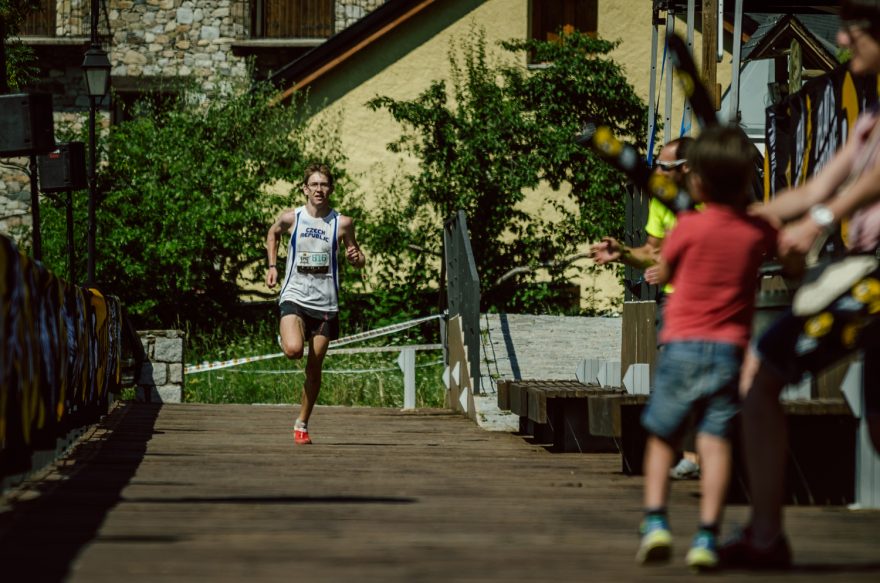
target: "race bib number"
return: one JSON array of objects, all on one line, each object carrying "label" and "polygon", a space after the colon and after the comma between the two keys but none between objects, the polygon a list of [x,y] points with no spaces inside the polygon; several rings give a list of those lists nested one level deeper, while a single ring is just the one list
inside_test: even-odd
[{"label": "race bib number", "polygon": [[302,252],[298,254],[297,270],[302,273],[328,273],[330,264],[330,257],[329,253],[313,252]]}]

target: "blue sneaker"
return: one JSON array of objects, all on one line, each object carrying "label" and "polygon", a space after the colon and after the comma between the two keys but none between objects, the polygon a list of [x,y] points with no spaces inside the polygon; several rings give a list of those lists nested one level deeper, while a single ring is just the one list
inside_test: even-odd
[{"label": "blue sneaker", "polygon": [[694,572],[706,571],[715,569],[718,565],[719,559],[716,538],[712,532],[705,530],[699,530],[694,537],[690,548],[686,556],[686,563]]},{"label": "blue sneaker", "polygon": [[644,565],[663,563],[670,560],[672,553],[672,539],[666,518],[659,515],[651,515],[644,518],[640,526],[641,541],[636,557],[637,562]]}]

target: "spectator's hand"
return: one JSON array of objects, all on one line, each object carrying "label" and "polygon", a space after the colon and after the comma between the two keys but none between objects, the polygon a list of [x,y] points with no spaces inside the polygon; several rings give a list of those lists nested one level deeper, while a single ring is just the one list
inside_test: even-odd
[{"label": "spectator's hand", "polygon": [[591,257],[597,264],[602,265],[619,260],[621,256],[621,247],[618,241],[611,237],[604,237],[600,242],[596,243],[591,246]]},{"label": "spectator's hand", "polygon": [[781,220],[773,213],[768,210],[768,205],[759,202],[757,203],[753,203],[748,207],[747,212],[750,215],[762,218],[778,230],[782,229],[783,225]]},{"label": "spectator's hand", "polygon": [[790,255],[806,255],[810,250],[820,235],[823,235],[823,228],[819,226],[808,216],[796,221],[785,227],[780,233],[778,246],[781,257],[786,257]]},{"label": "spectator's hand", "polygon": [[278,274],[277,268],[268,268],[265,280],[268,287],[271,288],[275,286],[277,282],[277,278]]},{"label": "spectator's hand", "polygon": [[646,282],[652,285],[656,285],[660,283],[660,270],[659,265],[654,265],[644,270],[644,278]]}]

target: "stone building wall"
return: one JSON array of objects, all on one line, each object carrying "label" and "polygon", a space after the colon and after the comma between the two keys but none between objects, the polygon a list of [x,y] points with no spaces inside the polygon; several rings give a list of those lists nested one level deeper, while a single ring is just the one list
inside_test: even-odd
[{"label": "stone building wall", "polygon": [[382,4],[387,0],[337,0],[336,5],[335,17],[336,15],[335,31],[343,30]]},{"label": "stone building wall", "polygon": [[108,4],[108,18],[112,35],[110,45],[112,67],[111,76],[117,78],[187,77],[194,80],[207,95],[233,88],[234,80],[246,78],[248,73],[245,59],[232,54],[232,41],[246,37],[245,18],[246,4],[231,0],[111,0]]}]

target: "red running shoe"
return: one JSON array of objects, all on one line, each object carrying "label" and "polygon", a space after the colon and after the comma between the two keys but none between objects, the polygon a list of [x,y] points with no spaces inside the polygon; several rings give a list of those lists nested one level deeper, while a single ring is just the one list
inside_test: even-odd
[{"label": "red running shoe", "polygon": [[311,444],[312,442],[310,439],[309,434],[307,428],[295,428],[293,433],[294,435],[294,440],[295,444],[300,445]]}]

